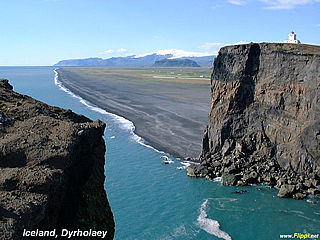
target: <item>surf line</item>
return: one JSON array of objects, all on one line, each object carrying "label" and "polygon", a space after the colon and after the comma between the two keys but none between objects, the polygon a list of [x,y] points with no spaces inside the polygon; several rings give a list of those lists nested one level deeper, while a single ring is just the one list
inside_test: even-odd
[{"label": "surf line", "polygon": [[220,229],[220,225],[218,221],[208,218],[207,215],[206,210],[208,202],[209,199],[205,199],[200,208],[200,214],[197,219],[197,220],[199,227],[208,233],[217,237],[221,239],[228,240],[232,240],[232,239],[229,234],[225,232]]},{"label": "surf line", "polygon": [[62,84],[63,83],[59,81],[59,75],[58,70],[57,68],[53,70],[55,74],[54,79],[54,83],[58,88],[71,96],[76,99],[81,103],[91,110],[99,113],[103,115],[106,115],[122,123],[125,128],[125,129],[129,130],[132,135],[134,140],[138,143],[143,146],[151,149],[159,153],[168,155],[168,154],[162,151],[160,151],[156,149],[150,145],[147,144],[143,138],[137,135],[134,131],[135,131],[135,127],[134,123],[123,117],[106,111],[106,110],[102,109],[79,96],[74,93]]}]

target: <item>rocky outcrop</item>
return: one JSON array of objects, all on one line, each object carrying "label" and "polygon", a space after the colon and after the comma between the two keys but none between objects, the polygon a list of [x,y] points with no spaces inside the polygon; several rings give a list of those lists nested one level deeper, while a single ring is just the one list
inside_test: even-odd
[{"label": "rocky outcrop", "polygon": [[71,111],[50,106],[26,96],[14,92],[7,80],[0,80],[0,221],[0,235],[8,238],[5,239],[22,239],[23,230],[48,230],[57,229],[57,234],[63,228],[70,230],[74,229],[89,230],[99,230],[108,231],[106,239],[113,239],[114,231],[114,221],[104,188],[104,180],[105,144],[102,137],[104,132],[105,124],[99,120],[94,122],[87,118],[76,114]]},{"label": "rocky outcrop", "polygon": [[267,182],[272,186],[277,185],[281,190],[278,197],[293,197],[299,199],[304,197],[306,193],[318,193],[320,186],[320,78],[320,47],[300,44],[276,44],[266,43],[256,44],[251,44],[223,47],[215,60],[211,83],[211,89],[212,95],[209,122],[204,132],[202,152],[200,156],[200,165],[191,167],[189,171],[195,176],[204,176],[210,179],[221,175],[223,184],[241,186],[253,183]]}]

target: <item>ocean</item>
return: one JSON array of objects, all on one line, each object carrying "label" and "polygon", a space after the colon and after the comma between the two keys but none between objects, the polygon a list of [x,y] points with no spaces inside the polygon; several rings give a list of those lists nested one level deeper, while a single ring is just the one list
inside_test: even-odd
[{"label": "ocean", "polygon": [[[163,240],[180,239],[225,239],[246,240],[257,239],[262,240],[281,239],[281,235],[287,235],[297,233],[320,234],[320,203],[315,199],[300,200],[286,199],[278,199],[277,194],[277,189],[272,189],[265,185],[242,187],[223,186],[219,180],[211,181],[186,177],[183,161],[155,149],[134,133],[134,124],[124,118],[111,114],[104,110],[75,95],[57,81],[56,74],[53,67],[0,67],[0,78],[7,78],[17,92],[28,95],[46,103],[68,109],[93,119],[100,119],[107,124],[104,136],[107,148],[105,170],[106,178],[105,187],[114,216],[116,224],[116,232],[115,239]],[[166,165],[161,164],[162,156],[168,156],[174,163]],[[248,190],[243,194],[234,194],[239,190]]]}]

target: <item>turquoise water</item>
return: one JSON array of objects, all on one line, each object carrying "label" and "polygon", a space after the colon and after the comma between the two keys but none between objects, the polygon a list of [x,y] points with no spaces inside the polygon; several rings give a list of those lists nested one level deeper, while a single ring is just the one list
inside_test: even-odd
[{"label": "turquoise water", "polygon": [[[182,166],[179,160],[141,144],[138,137],[132,133],[132,124],[123,119],[105,112],[76,97],[62,90],[54,82],[54,68],[48,67],[0,67],[0,78],[8,78],[16,91],[33,97],[49,104],[71,109],[77,113],[85,115],[93,119],[100,119],[107,123],[105,138],[107,146],[105,171],[107,178],[105,186],[116,223],[116,239],[220,239],[246,239],[279,239],[279,234],[291,234],[296,232],[316,234],[320,232],[320,204],[312,204],[310,200],[297,201],[290,199],[280,199],[276,197],[277,190],[262,185],[243,188],[222,186],[220,182],[213,182],[202,179],[193,179],[186,176],[185,170],[176,169]],[[165,165],[161,164],[163,154],[175,160],[173,164]],[[244,189],[249,192],[241,195],[232,193],[240,189]]]}]

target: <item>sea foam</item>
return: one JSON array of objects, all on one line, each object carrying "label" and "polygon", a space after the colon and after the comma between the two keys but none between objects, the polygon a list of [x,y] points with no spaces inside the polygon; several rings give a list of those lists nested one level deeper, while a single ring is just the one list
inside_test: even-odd
[{"label": "sea foam", "polygon": [[78,95],[77,95],[63,85],[59,80],[59,74],[57,70],[58,69],[54,69],[55,76],[54,77],[54,84],[60,88],[60,89],[79,101],[81,103],[87,107],[91,110],[107,116],[120,123],[121,128],[130,132],[132,136],[132,139],[141,145],[148,148],[152,149],[157,152],[160,153],[165,154],[165,152],[161,151],[160,151],[149,145],[145,142],[143,138],[134,133],[135,129],[134,123],[125,118],[112,113],[106,111],[106,110],[102,109],[87,101]]},{"label": "sea foam", "polygon": [[220,229],[220,225],[218,221],[208,218],[207,219],[206,207],[207,209],[208,200],[210,199],[206,199],[202,204],[200,208],[200,215],[199,215],[197,220],[199,227],[208,233],[222,239],[228,240],[232,240],[232,239],[229,234],[221,230]]},{"label": "sea foam", "polygon": [[101,114],[106,115],[116,120],[121,123],[122,128],[129,130],[133,132],[135,128],[133,123],[126,119],[122,117],[108,112],[92,104],[85,100],[81,97],[75,94],[63,85],[58,79],[59,75],[58,74],[57,69],[54,69],[55,76],[54,78],[54,82],[56,86],[57,86],[63,91],[75,98],[81,103],[87,107],[91,110],[97,112]]}]

